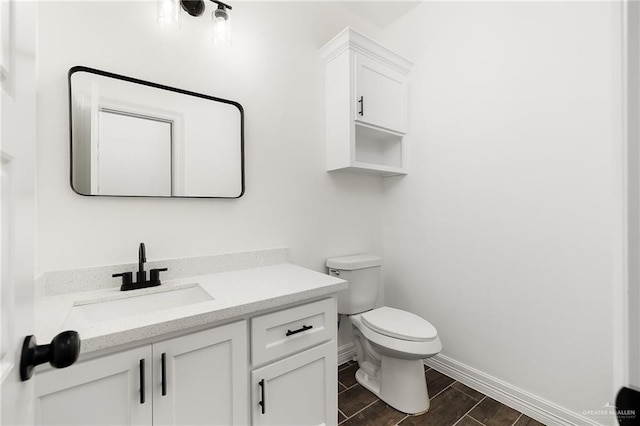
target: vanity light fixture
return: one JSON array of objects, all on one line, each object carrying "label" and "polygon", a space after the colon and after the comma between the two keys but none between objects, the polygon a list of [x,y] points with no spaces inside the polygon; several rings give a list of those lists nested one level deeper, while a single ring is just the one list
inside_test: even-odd
[{"label": "vanity light fixture", "polygon": [[[197,17],[203,14],[205,10],[205,0],[157,0],[157,19],[159,24],[165,27],[173,29],[180,29],[180,9],[182,9],[191,16]],[[216,44],[231,44],[231,23],[230,16],[228,12],[232,7],[218,0],[210,0],[218,6],[212,14],[213,26],[213,32],[212,41]]]},{"label": "vanity light fixture", "polygon": [[231,10],[231,7],[218,1],[214,1],[219,5],[212,15],[214,29],[212,40],[214,44],[227,45],[231,45],[231,21],[227,9]]},{"label": "vanity light fixture", "polygon": [[158,24],[169,29],[177,30],[180,29],[180,9],[179,0],[157,0],[157,20]]}]

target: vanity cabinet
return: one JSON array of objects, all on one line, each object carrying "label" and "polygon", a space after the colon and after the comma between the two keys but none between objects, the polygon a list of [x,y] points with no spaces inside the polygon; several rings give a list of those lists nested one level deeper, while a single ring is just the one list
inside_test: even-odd
[{"label": "vanity cabinet", "polygon": [[333,425],[337,423],[337,391],[336,384],[337,380],[336,347],[335,342],[328,342],[322,345],[273,363],[253,371],[251,375],[252,393],[252,400],[258,402],[253,404],[253,425],[259,426],[288,424],[295,425]]},{"label": "vanity cabinet", "polygon": [[85,361],[65,370],[47,370],[36,375],[36,409],[38,424],[55,425],[121,424],[136,425],[175,425],[198,424],[243,425],[248,424],[246,402],[248,398],[247,379],[248,362],[246,320],[136,348]]},{"label": "vanity cabinet", "polygon": [[264,366],[253,370],[251,374],[252,404],[252,424],[258,426],[291,424],[292,425],[337,425],[337,351],[336,332],[337,311],[336,302],[334,298],[323,300],[257,317],[252,319],[252,363],[254,367],[270,362]]},{"label": "vanity cabinet", "polygon": [[385,176],[406,174],[406,164],[407,152],[405,140],[408,111],[408,75],[412,62],[350,28],[346,28],[319,50],[325,64],[325,91],[327,170],[350,169]]},{"label": "vanity cabinet", "polygon": [[53,425],[84,426],[91,424],[120,425],[151,425],[152,417],[152,408],[150,391],[144,395],[146,403],[141,403],[140,383],[142,378],[145,389],[151,390],[151,368],[152,350],[151,346],[143,347],[77,363],[73,367],[62,370],[49,370],[35,374],[35,390],[36,396],[35,409],[36,423],[40,425]]},{"label": "vanity cabinet", "polygon": [[247,366],[248,362],[246,321],[231,324],[163,341],[153,345],[154,366],[153,371],[153,425],[244,425],[248,423],[246,403],[248,398],[247,379]]},{"label": "vanity cabinet", "polygon": [[229,425],[337,425],[337,303],[334,296],[254,316],[244,316],[240,321],[156,342],[140,347],[82,361],[65,370],[49,369],[35,374],[37,424],[43,425]]}]

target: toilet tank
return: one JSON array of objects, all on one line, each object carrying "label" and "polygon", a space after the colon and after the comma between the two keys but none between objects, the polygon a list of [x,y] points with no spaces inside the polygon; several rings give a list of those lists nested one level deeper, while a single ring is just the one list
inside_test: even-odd
[{"label": "toilet tank", "polygon": [[347,256],[328,258],[326,264],[330,275],[338,277],[348,281],[349,288],[338,293],[338,313],[343,314],[355,314],[374,309],[381,280],[381,269],[382,259],[376,256],[363,254]]}]

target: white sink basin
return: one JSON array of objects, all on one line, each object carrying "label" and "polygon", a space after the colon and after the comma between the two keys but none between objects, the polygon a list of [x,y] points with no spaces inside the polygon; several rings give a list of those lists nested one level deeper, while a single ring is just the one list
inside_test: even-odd
[{"label": "white sink basin", "polygon": [[75,302],[65,322],[68,326],[78,325],[79,322],[90,323],[97,323],[130,317],[213,300],[214,298],[197,284],[193,283],[166,288],[155,288],[129,291],[118,294],[107,299],[98,299]]}]

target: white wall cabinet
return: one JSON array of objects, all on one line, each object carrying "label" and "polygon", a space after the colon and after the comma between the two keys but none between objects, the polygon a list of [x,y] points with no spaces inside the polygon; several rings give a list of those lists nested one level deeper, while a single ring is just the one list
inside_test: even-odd
[{"label": "white wall cabinet", "polygon": [[358,122],[378,127],[382,131],[387,130],[391,132],[406,133],[407,117],[407,75],[378,60],[357,52],[354,56],[355,64],[355,90],[357,106],[354,119]]},{"label": "white wall cabinet", "polygon": [[351,169],[386,176],[406,174],[407,149],[404,139],[407,128],[408,104],[408,75],[412,62],[350,28],[346,28],[319,50],[325,62],[325,70],[327,170]]},{"label": "white wall cabinet", "polygon": [[247,379],[248,358],[246,320],[226,325],[102,357],[85,361],[65,370],[48,370],[36,375],[36,408],[38,424],[49,425],[89,425],[94,424],[125,425],[244,425],[248,423],[246,402],[248,398]]}]

